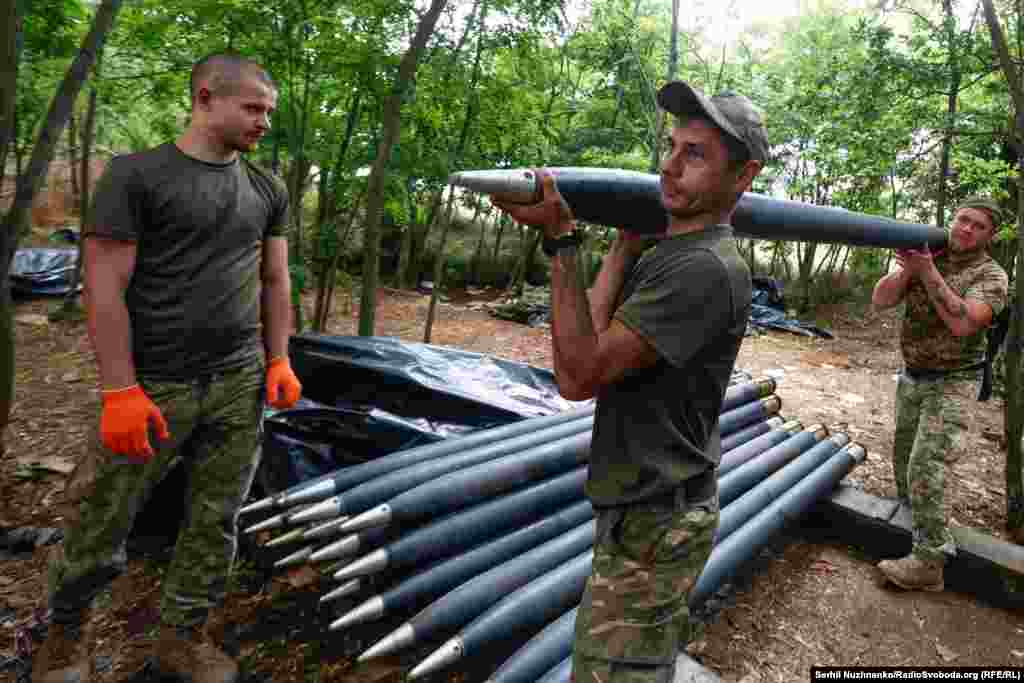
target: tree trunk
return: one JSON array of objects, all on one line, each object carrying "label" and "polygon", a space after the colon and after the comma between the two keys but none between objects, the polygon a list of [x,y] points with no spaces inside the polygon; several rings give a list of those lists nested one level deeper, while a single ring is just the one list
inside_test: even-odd
[{"label": "tree trunk", "polygon": [[412,283],[412,287],[418,286],[420,271],[422,263],[418,255],[425,254],[430,236],[435,225],[439,223],[442,213],[441,209],[444,187],[440,191],[435,192],[431,200],[427,216],[422,229],[416,234],[412,236],[411,249],[409,261],[409,267],[408,280]]},{"label": "tree trunk", "polygon": [[433,274],[433,283],[424,331],[423,343],[431,343],[432,327],[434,322],[437,302],[441,288],[444,272],[445,252],[446,242],[453,216],[455,192],[453,185],[449,190],[449,195],[445,212],[445,217],[435,259]]},{"label": "tree trunk", "polygon": [[496,272],[501,269],[499,261],[500,257],[500,250],[502,243],[502,239],[504,231],[510,219],[503,211],[500,215],[498,224],[493,253],[492,262],[493,265],[492,272]]},{"label": "tree trunk", "polygon": [[338,274],[338,268],[342,255],[346,252],[348,242],[364,195],[361,191],[354,204],[344,231],[339,235],[338,247],[328,267],[327,288],[324,303],[321,314],[321,318],[318,323],[321,330],[326,330],[326,322],[330,315]]},{"label": "tree trunk", "polygon": [[337,230],[332,220],[329,224],[327,217],[328,191],[331,172],[325,168],[321,168],[318,191],[317,222],[317,242],[314,254],[315,271],[317,279],[316,294],[312,327],[314,332],[322,333],[323,308],[327,287],[327,275],[330,263],[336,248]]},{"label": "tree trunk", "polygon": [[68,146],[67,155],[69,175],[69,179],[73,198],[79,198],[79,186],[78,177],[75,160],[77,155],[77,132],[76,119],[73,109],[68,122]]},{"label": "tree trunk", "polygon": [[480,223],[480,236],[473,256],[471,269],[472,277],[471,279],[475,284],[480,285],[482,269],[482,264],[485,242],[487,224],[491,214],[489,210],[484,216]]},{"label": "tree trunk", "polygon": [[387,167],[393,148],[400,136],[401,110],[403,96],[415,74],[419,58],[447,1],[443,0],[432,0],[430,7],[420,20],[410,46],[400,63],[393,90],[386,103],[382,122],[383,133],[367,184],[367,209],[364,248],[363,285],[360,306],[359,332],[360,336],[373,336],[375,329],[376,294],[379,278],[381,228],[384,200],[384,184]]},{"label": "tree trunk", "polygon": [[521,241],[522,249],[521,255],[508,289],[514,292],[514,296],[518,297],[522,296],[526,280],[533,261],[533,257],[543,238],[543,231],[535,228],[532,232],[521,227],[522,233]]},{"label": "tree trunk", "polygon": [[[97,108],[97,90],[94,82],[90,90],[85,120],[84,119],[81,142],[80,172],[81,184],[79,200],[80,226],[75,265],[70,282],[70,289],[63,302],[64,313],[68,315],[72,314],[77,310],[78,290],[83,264],[81,245],[82,237],[89,218],[91,191],[91,157],[94,140],[95,121]],[[94,80],[98,75],[102,56],[98,54],[94,76]]]},{"label": "tree trunk", "polygon": [[945,226],[945,215],[948,196],[948,178],[950,167],[950,158],[954,135],[961,77],[961,71],[958,61],[958,52],[956,46],[956,20],[952,0],[943,0],[947,46],[949,51],[948,62],[950,85],[947,95],[947,105],[946,122],[940,155],[940,163],[937,193],[936,222],[937,226]]},{"label": "tree trunk", "polygon": [[[8,424],[13,393],[14,371],[13,333],[9,281],[10,264],[21,236],[28,229],[32,205],[39,188],[45,178],[57,144],[67,123],[73,105],[104,42],[112,27],[123,0],[102,0],[96,11],[92,25],[72,63],[69,67],[52,100],[25,173],[18,177],[13,203],[0,227],[0,443]],[[2,64],[5,82],[9,79],[9,64]],[[5,12],[8,17],[13,13],[13,9]],[[10,33],[13,29],[8,25],[5,30]]]},{"label": "tree trunk", "polygon": [[[5,176],[8,152],[12,147],[16,131],[15,105],[17,88],[22,24],[17,5],[17,0],[0,0],[0,75],[0,189]],[[14,379],[14,346],[13,315],[8,273],[8,260],[4,260],[5,266],[0,284],[0,460],[4,458],[6,428],[9,421],[13,399]],[[0,509],[0,527],[7,525],[5,510],[8,497],[7,491],[0,490],[0,494],[5,502]],[[6,254],[6,240],[0,242],[0,254]]]},{"label": "tree trunk", "polygon": [[[1024,433],[1024,384],[1022,361],[1024,357],[1024,274],[1018,265],[1010,329],[1006,345],[1006,396],[1004,410],[1004,433],[1007,445],[1006,468],[1007,526],[1011,530],[1024,528],[1024,445],[1021,440]],[[1024,234],[1024,164],[1024,153],[1018,158],[1018,235]],[[1024,239],[1018,239],[1018,249],[1017,264],[1024,264]],[[1024,132],[1024,127],[1019,127],[1020,132]]]},{"label": "tree trunk", "polygon": [[399,250],[399,261],[395,280],[398,288],[403,289],[413,289],[418,284],[412,276],[411,271],[411,265],[413,258],[413,247],[417,230],[417,218],[418,210],[416,202],[415,183],[416,178],[410,177],[406,184],[409,218],[405,229],[402,234]]},{"label": "tree trunk", "polygon": [[[668,65],[667,82],[674,81],[678,63],[678,25],[680,4],[679,0],[672,0],[672,21],[670,39],[670,45]],[[658,173],[660,166],[660,152],[661,140],[664,134],[665,120],[665,113],[656,108],[656,118],[654,136],[651,148],[650,173]]]},{"label": "tree trunk", "polygon": [[[436,301],[441,289],[444,272],[445,250],[447,236],[452,222],[453,201],[455,192],[453,186],[449,186],[449,196],[446,212],[446,219],[435,257],[433,285],[424,334],[425,343],[429,343],[436,306]],[[477,110],[477,88],[479,80],[484,30],[481,30],[477,42],[477,47],[462,128],[452,164],[457,167],[460,163]],[[486,2],[481,11],[480,26],[484,29],[487,13]],[[479,214],[482,204],[478,201],[473,221]]]},{"label": "tree trunk", "polygon": [[15,119],[15,109],[18,75],[21,22],[17,9],[18,0],[0,0],[0,64],[0,180],[5,176],[8,153],[12,147],[16,132]]},{"label": "tree trunk", "polygon": [[998,57],[1014,103],[1016,131],[1016,147],[1018,166],[1017,190],[1018,208],[1018,247],[1016,289],[1010,327],[1006,344],[1006,398],[1004,408],[1004,433],[1007,445],[1006,470],[1007,526],[1010,530],[1024,529],[1024,457],[1021,440],[1024,433],[1024,396],[1022,392],[1022,359],[1024,355],[1024,275],[1021,271],[1024,263],[1024,204],[1024,105],[1024,84],[1009,52],[1006,39],[991,0],[981,0],[990,31],[992,44]]}]

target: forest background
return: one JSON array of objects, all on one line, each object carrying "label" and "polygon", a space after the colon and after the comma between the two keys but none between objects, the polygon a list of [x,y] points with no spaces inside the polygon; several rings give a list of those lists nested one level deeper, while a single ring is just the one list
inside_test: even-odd
[{"label": "forest background", "polygon": [[[384,284],[408,290],[430,282],[434,296],[422,339],[429,342],[436,298],[457,287],[498,287],[521,295],[526,284],[544,284],[547,264],[537,257],[539,234],[504,220],[481,196],[447,191],[446,178],[455,170],[536,166],[594,166],[656,172],[666,120],[653,95],[665,80],[683,78],[710,93],[731,89],[747,95],[764,110],[772,146],[772,160],[755,183],[754,192],[912,221],[945,225],[960,198],[979,193],[994,195],[1019,218],[1023,196],[1020,169],[1024,106],[1019,69],[1024,51],[1023,0],[827,0],[795,3],[787,13],[747,21],[744,5],[681,5],[679,0],[426,0],[281,0],[272,4],[239,0],[1,0],[0,5],[0,205],[3,209],[0,338],[0,431],[5,426],[15,374],[7,276],[11,253],[39,227],[80,224],[93,186],[110,156],[143,149],[174,138],[188,122],[188,70],[204,54],[226,48],[259,58],[280,85],[272,131],[253,157],[287,182],[293,208],[289,233],[295,331],[322,330],[336,298],[358,306],[359,334],[374,334],[376,293]],[[804,316],[825,303],[865,307],[873,284],[891,266],[891,251],[803,243],[739,240],[754,273],[782,279],[790,302]],[[1020,408],[1021,302],[1018,295],[1005,364],[1008,523],[1024,527]],[[1002,225],[993,254],[1017,282],[1019,219]],[[593,276],[614,234],[610,228],[589,225],[586,251]],[[54,317],[81,316],[78,300],[73,296],[53,310]],[[302,293],[317,292],[311,315],[300,303]]]}]

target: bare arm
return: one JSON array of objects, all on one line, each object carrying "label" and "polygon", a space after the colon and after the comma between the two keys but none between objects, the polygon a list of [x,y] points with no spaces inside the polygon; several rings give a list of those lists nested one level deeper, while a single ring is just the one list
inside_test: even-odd
[{"label": "bare arm", "polygon": [[592,320],[596,331],[600,333],[608,329],[614,312],[616,302],[620,294],[628,272],[632,270],[639,257],[639,251],[629,243],[629,239],[620,232],[603,261],[602,266],[593,286],[588,293]]},{"label": "bare arm", "polygon": [[611,321],[603,331],[597,332],[579,271],[576,247],[561,249],[553,259],[552,280],[553,336],[559,359],[556,377],[561,395],[570,400],[584,400],[595,396],[600,387],[618,381],[631,369],[651,366],[659,359],[658,353],[645,339],[617,321]]},{"label": "bare arm", "polygon": [[261,305],[264,343],[267,360],[280,356],[287,356],[289,335],[291,326],[290,278],[288,268],[287,240],[282,237],[272,237],[265,240],[263,248]]},{"label": "bare arm", "polygon": [[913,278],[901,267],[896,271],[880,279],[873,290],[872,299],[872,306],[877,311],[885,310],[896,306],[904,299],[908,286]]},{"label": "bare arm", "polygon": [[965,299],[956,294],[945,281],[937,270],[933,268],[921,275],[921,280],[936,311],[953,335],[957,337],[971,336],[991,324],[993,316],[992,308],[987,304],[971,299]]},{"label": "bare arm", "polygon": [[135,268],[137,249],[136,243],[90,236],[83,241],[84,292],[86,303],[88,333],[97,357],[102,388],[106,390],[124,388],[136,384],[135,368],[132,356],[130,319],[125,300],[125,293]]},{"label": "bare arm", "polygon": [[[598,335],[608,330],[617,301],[626,277],[638,258],[638,252],[628,244],[626,238],[620,233],[602,263],[601,269],[592,288],[585,292],[585,308],[589,311],[592,331]],[[571,366],[571,360],[566,361],[564,347],[560,341],[565,334],[562,330],[561,318],[552,314],[552,339],[554,370],[559,386],[572,387],[572,382],[565,369]],[[554,308],[554,287],[552,293],[552,307]],[[582,274],[580,274],[580,286],[582,289]]]}]

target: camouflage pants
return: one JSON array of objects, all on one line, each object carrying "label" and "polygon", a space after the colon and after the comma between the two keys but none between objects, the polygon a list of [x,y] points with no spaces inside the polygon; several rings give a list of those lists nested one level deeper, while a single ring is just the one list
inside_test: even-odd
[{"label": "camouflage pants", "polygon": [[893,470],[899,497],[910,501],[913,521],[913,552],[923,559],[938,560],[956,548],[946,524],[943,508],[947,454],[962,449],[966,428],[965,414],[957,396],[965,390],[966,379],[913,379],[903,372],[899,377],[896,398],[896,426],[893,451]]},{"label": "camouflage pants", "polygon": [[699,494],[687,498],[683,490],[672,500],[596,510],[597,531],[592,571],[577,615],[573,657],[573,678],[576,683],[672,683],[678,651],[697,636],[689,618],[688,597],[711,552],[719,515],[717,481],[713,471]]},{"label": "camouflage pants", "polygon": [[224,598],[227,579],[237,552],[236,529],[239,510],[250,489],[260,458],[259,448],[265,391],[263,362],[239,370],[185,382],[139,380],[141,385],[166,418],[172,438],[161,442],[150,428],[150,440],[156,454],[145,464],[130,463],[104,448],[96,424],[85,460],[75,469],[64,495],[65,541],[49,565],[50,602],[55,622],[73,620],[126,566],[125,546],[136,516],[154,489],[180,461],[188,474],[185,512],[171,562],[162,579],[161,619],[165,624],[193,626],[203,623],[209,610]]}]

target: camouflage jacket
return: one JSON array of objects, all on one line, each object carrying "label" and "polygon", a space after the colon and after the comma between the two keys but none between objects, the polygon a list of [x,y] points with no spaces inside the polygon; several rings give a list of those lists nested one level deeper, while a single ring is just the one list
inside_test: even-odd
[{"label": "camouflage jacket", "polygon": [[[901,331],[901,350],[906,367],[946,370],[966,366],[983,360],[985,351],[985,329],[967,337],[955,337],[935,309],[923,284],[916,278],[909,286],[906,295],[906,308]],[[953,259],[948,252],[934,257],[935,265],[949,287],[960,297],[988,304],[992,309],[994,319],[1007,305],[1008,291],[1008,277],[1003,268],[985,252],[966,259]]]}]

